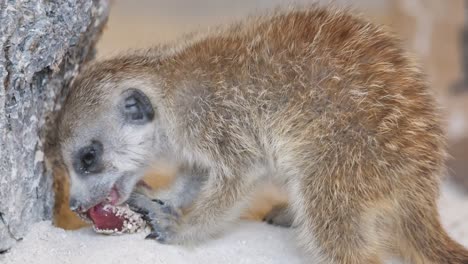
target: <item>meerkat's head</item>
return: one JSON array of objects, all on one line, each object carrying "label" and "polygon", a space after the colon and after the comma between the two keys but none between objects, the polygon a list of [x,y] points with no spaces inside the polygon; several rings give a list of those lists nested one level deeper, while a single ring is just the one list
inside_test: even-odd
[{"label": "meerkat's head", "polygon": [[157,138],[156,133],[157,113],[148,93],[151,89],[152,81],[138,70],[138,65],[120,60],[96,63],[83,71],[74,83],[59,115],[58,122],[58,131],[60,147],[63,160],[68,170],[70,178],[70,208],[75,211],[83,212],[100,203],[106,201],[115,204],[119,204],[127,200],[135,185],[143,175],[144,170],[153,159],[153,147]]}]

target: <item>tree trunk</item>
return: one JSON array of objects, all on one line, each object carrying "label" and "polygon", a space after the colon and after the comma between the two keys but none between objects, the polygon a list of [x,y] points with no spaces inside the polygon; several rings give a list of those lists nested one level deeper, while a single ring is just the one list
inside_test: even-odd
[{"label": "tree trunk", "polygon": [[45,135],[53,118],[53,113],[59,108],[70,81],[76,74],[80,65],[92,57],[94,53],[93,47],[107,19],[109,4],[107,0],[0,0],[0,180],[0,252],[6,251],[17,241],[23,237],[32,223],[52,218],[54,199],[52,187],[53,181],[51,165],[45,158]]}]

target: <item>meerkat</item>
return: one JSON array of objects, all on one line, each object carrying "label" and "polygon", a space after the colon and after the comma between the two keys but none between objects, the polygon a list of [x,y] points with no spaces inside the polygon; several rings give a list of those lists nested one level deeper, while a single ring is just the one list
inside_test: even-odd
[{"label": "meerkat", "polygon": [[[287,190],[290,205],[274,212],[269,221],[281,218],[283,226],[293,222],[299,243],[314,263],[359,264],[379,264],[392,255],[399,255],[411,263],[468,264],[468,251],[449,237],[440,224],[437,206],[440,177],[444,173],[445,141],[440,114],[424,75],[396,38],[380,27],[350,12],[327,7],[312,6],[305,8],[279,9],[184,39],[182,44],[166,45],[113,58],[91,64],[76,78],[59,115],[58,128],[60,149],[71,179],[69,207],[81,214],[104,200],[112,204],[126,203],[143,215],[153,230],[148,237],[167,244],[196,243],[217,235],[230,223],[236,220],[256,187],[266,181],[272,181]],[[138,183],[147,167],[157,161],[172,162],[180,168],[173,187],[159,193],[159,199],[152,199]]]}]

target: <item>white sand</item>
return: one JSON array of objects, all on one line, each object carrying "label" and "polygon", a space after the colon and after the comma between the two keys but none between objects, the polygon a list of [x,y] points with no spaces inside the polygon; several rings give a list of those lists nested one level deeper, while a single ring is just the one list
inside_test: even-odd
[{"label": "white sand", "polygon": [[[35,263],[40,264],[68,264],[72,263],[83,264],[130,263],[147,264],[173,264],[177,263],[230,264],[259,264],[266,263],[277,264],[314,263],[305,261],[299,250],[295,248],[293,233],[287,229],[269,226],[263,223],[243,222],[231,229],[218,239],[210,241],[194,249],[183,248],[178,246],[171,246],[161,245],[156,242],[143,239],[145,234],[141,233],[132,235],[112,236],[98,235],[88,228],[75,231],[66,231],[54,227],[48,222],[43,222],[35,225],[27,237],[8,253],[0,257],[0,263],[11,264]],[[468,195],[463,193],[455,185],[445,182],[440,203],[440,209],[444,226],[448,229],[453,238],[468,247]]]},{"label": "white sand", "polygon": [[234,264],[289,263],[293,264],[300,263],[299,252],[295,249],[294,244],[284,241],[292,238],[290,233],[287,229],[274,227],[259,223],[243,223],[218,240],[214,240],[194,249],[185,248],[174,246],[161,245],[154,241],[144,240],[144,233],[131,235],[113,236],[98,235],[88,228],[76,231],[66,231],[52,227],[47,221],[35,225],[31,233],[9,253],[5,257],[5,262],[0,260],[0,263],[16,263],[66,264],[73,263],[82,264],[121,263],[156,264],[163,263],[167,264],[180,263],[219,263]]}]

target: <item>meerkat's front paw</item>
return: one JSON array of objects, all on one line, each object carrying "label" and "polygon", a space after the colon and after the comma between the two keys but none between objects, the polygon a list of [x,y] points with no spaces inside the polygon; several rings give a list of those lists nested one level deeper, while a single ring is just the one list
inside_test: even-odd
[{"label": "meerkat's front paw", "polygon": [[168,202],[157,199],[152,199],[140,193],[133,192],[132,194],[127,202],[132,210],[143,215],[143,218],[151,228],[152,232],[145,238],[150,239],[154,239],[160,243],[169,244],[176,243],[175,238],[179,227],[181,215],[180,210],[170,205]]}]

